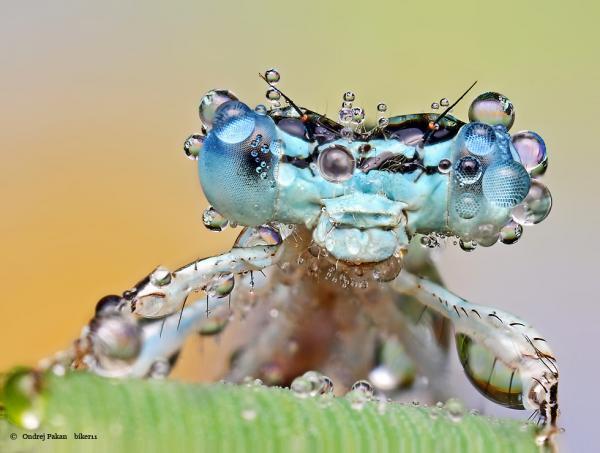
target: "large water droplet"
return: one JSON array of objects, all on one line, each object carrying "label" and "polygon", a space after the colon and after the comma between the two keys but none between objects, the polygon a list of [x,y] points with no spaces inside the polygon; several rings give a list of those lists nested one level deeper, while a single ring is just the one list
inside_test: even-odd
[{"label": "large water droplet", "polygon": [[90,331],[91,339],[95,356],[103,367],[111,369],[114,365],[118,367],[124,365],[121,363],[113,363],[113,361],[126,362],[131,362],[138,356],[142,346],[141,329],[139,325],[131,318],[117,314],[109,314],[92,319],[90,326]]},{"label": "large water droplet", "polygon": [[24,368],[18,368],[11,372],[6,378],[2,391],[2,401],[6,416],[12,423],[21,428],[30,430],[34,430],[39,428],[43,420],[47,403],[44,386],[43,377],[40,373]]},{"label": "large water droplet", "polygon": [[239,100],[231,91],[222,89],[216,89],[208,92],[201,100],[199,108],[199,113],[200,119],[206,128],[208,129],[212,126],[216,111],[223,103],[233,100]]},{"label": "large water droplet", "polygon": [[512,244],[518,241],[522,235],[523,227],[517,223],[513,220],[510,220],[500,231],[500,241],[505,244]]},{"label": "large water droplet", "polygon": [[204,143],[205,136],[201,134],[194,134],[189,136],[184,143],[184,152],[187,157],[192,160],[197,160]]},{"label": "large water droplet", "polygon": [[547,166],[547,155],[545,143],[539,135],[531,131],[521,131],[512,136],[512,142],[521,160],[521,163],[532,176],[539,176],[545,173]]},{"label": "large water droplet", "polygon": [[306,377],[302,376],[298,376],[291,382],[290,388],[298,397],[305,398],[310,397],[312,389],[312,384]]},{"label": "large water droplet", "polygon": [[213,126],[214,132],[221,141],[230,144],[235,144],[240,143],[247,139],[253,133],[255,126],[255,118],[256,114],[246,105],[238,101],[232,101],[223,105],[216,111]]},{"label": "large water droplet", "polygon": [[212,231],[218,232],[222,231],[226,228],[228,224],[228,220],[211,206],[204,211],[203,216],[203,223],[206,228]]},{"label": "large water droplet", "polygon": [[509,129],[514,122],[515,116],[515,110],[511,101],[503,95],[493,92],[488,92],[480,95],[474,100],[469,109],[469,119],[473,122],[482,122],[493,126],[497,125],[501,125]]},{"label": "large water droplet", "polygon": [[531,187],[526,197],[521,203],[513,208],[512,212],[512,216],[515,221],[522,225],[533,225],[539,223],[545,219],[551,211],[552,203],[551,193],[544,184],[537,180],[532,180]]},{"label": "large water droplet", "polygon": [[164,286],[169,284],[171,280],[171,272],[165,267],[160,266],[154,270],[150,276],[150,282],[155,286],[159,287]]},{"label": "large water droplet", "polygon": [[276,69],[272,68],[268,70],[264,74],[266,81],[272,84],[276,84],[280,79],[280,74]]},{"label": "large water droplet", "polygon": [[224,274],[220,274],[212,278],[206,287],[206,292],[209,297],[214,297],[221,298],[226,296],[230,294],[234,288],[235,282],[235,278],[233,274],[228,273]]},{"label": "large water droplet", "polygon": [[449,105],[449,100],[446,98],[442,98],[440,101],[440,105],[444,107],[448,107]]},{"label": "large water droplet", "polygon": [[434,111],[435,110],[439,109],[439,103],[435,102],[434,101],[431,105],[431,107]]},{"label": "large water droplet", "polygon": [[234,247],[251,247],[261,245],[279,245],[282,241],[282,237],[278,230],[268,225],[264,225],[257,227],[252,227],[244,228],[234,243]]},{"label": "large water droplet", "polygon": [[387,110],[387,105],[384,103],[379,103],[377,106],[377,110],[380,112],[386,112]]},{"label": "large water droplet", "polygon": [[355,96],[354,92],[350,91],[346,91],[343,96],[343,100],[346,102],[352,102],[355,100]]}]

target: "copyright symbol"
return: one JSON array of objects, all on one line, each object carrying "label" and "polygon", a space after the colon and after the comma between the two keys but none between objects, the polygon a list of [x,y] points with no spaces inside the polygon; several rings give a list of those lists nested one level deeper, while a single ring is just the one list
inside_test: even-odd
[{"label": "copyright symbol", "polygon": [[10,437],[12,440],[16,440],[17,439],[17,435],[16,433],[12,433],[11,432]]}]

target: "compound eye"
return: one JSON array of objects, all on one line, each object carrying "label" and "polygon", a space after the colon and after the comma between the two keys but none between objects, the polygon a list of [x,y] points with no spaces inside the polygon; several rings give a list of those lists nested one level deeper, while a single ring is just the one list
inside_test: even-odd
[{"label": "compound eye", "polygon": [[339,145],[334,145],[320,152],[317,163],[322,177],[328,181],[333,182],[342,182],[351,178],[355,169],[355,159],[349,150]]},{"label": "compound eye", "polygon": [[467,156],[462,158],[457,162],[455,172],[456,170],[456,176],[460,183],[465,184],[473,184],[478,181],[482,173],[482,169],[479,160],[471,156]]}]

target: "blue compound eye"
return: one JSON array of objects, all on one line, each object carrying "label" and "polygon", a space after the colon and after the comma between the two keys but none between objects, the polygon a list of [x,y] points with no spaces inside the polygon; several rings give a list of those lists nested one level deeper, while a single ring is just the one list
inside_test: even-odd
[{"label": "blue compound eye", "polygon": [[248,138],[254,130],[256,123],[255,119],[256,115],[251,110],[248,106],[238,101],[227,102],[216,110],[213,125],[213,130],[219,139],[225,143],[234,144],[242,142]]},{"label": "blue compound eye", "polygon": [[456,177],[460,184],[473,184],[479,180],[482,174],[482,167],[479,160],[477,158],[470,156],[463,157],[456,163],[455,172]]},{"label": "blue compound eye", "polygon": [[471,153],[480,156],[487,155],[495,149],[496,141],[496,134],[492,126],[482,123],[470,123],[464,127],[464,140],[465,148]]},{"label": "blue compound eye", "polygon": [[207,136],[199,156],[198,162],[200,179],[204,193],[213,207],[230,221],[243,225],[259,225],[271,220],[274,212],[276,189],[274,176],[279,157],[272,151],[277,146],[275,125],[270,117],[257,114],[241,101],[233,100],[220,105],[215,113],[212,128]]},{"label": "blue compound eye", "polygon": [[505,208],[510,208],[515,206],[521,202],[526,197],[530,187],[531,181],[530,177],[523,165],[515,161],[510,161],[506,162],[499,162],[490,166],[484,174],[482,184],[483,193],[487,200],[497,206]]}]

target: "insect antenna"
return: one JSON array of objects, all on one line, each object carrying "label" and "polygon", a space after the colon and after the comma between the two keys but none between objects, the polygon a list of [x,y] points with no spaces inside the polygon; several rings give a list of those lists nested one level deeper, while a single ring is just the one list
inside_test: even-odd
[{"label": "insect antenna", "polygon": [[423,140],[423,147],[431,137],[432,137],[433,133],[437,130],[435,126],[440,124],[441,120],[449,113],[451,109],[455,107],[469,92],[476,84],[477,80],[472,83],[472,84],[458,99],[443,111],[433,123],[434,127],[428,131]]}]

